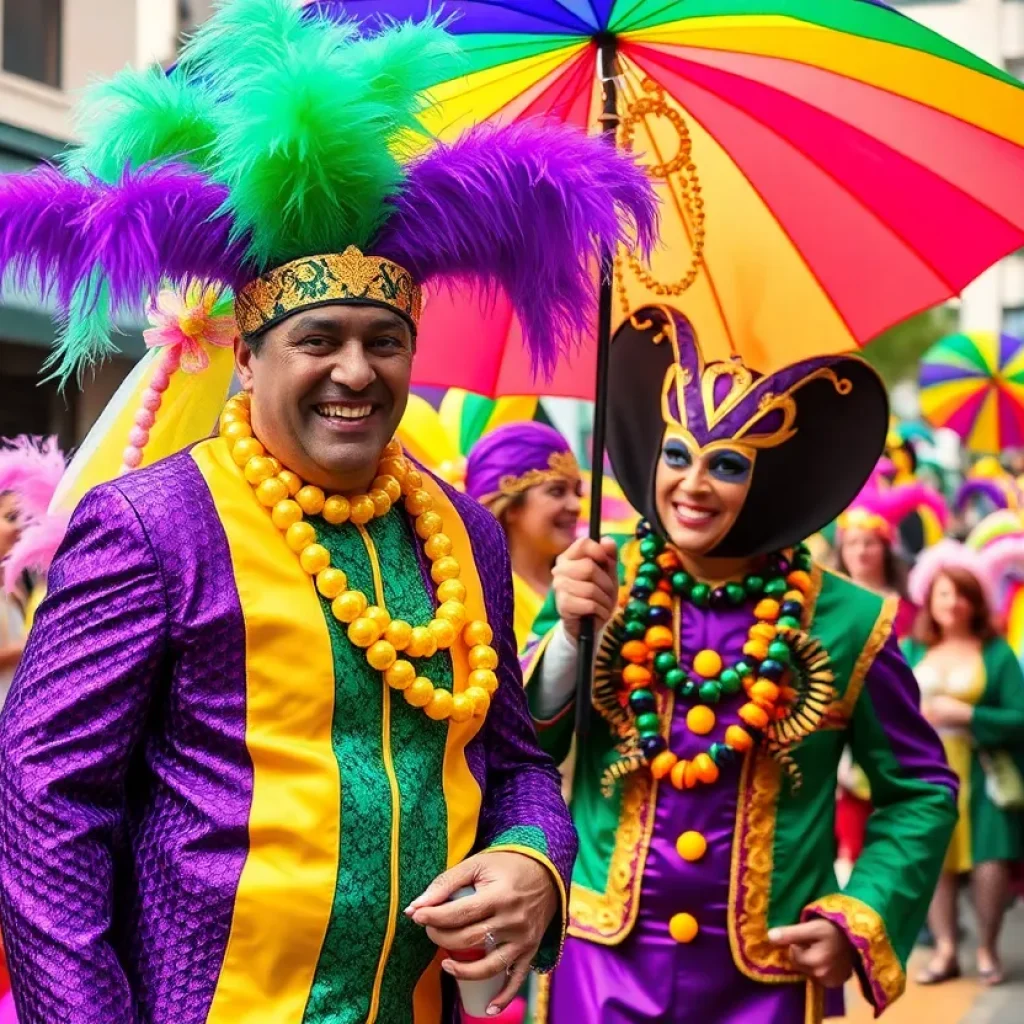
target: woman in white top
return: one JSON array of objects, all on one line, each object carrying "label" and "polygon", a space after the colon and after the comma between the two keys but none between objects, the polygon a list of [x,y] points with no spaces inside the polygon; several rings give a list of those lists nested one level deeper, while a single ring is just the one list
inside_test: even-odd
[{"label": "woman in white top", "polygon": [[1024,696],[1024,679],[1014,653],[991,625],[992,588],[984,563],[975,553],[952,541],[943,541],[922,555],[910,578],[911,595],[922,609],[914,637],[905,652],[921,687],[923,713],[940,734],[950,766],[960,778],[960,820],[949,847],[942,875],[930,908],[929,923],[936,940],[935,956],[917,981],[930,985],[959,976],[957,908],[958,882],[970,876],[979,931],[978,970],[983,984],[999,984],[1004,977],[996,946],[1009,893],[1010,865],[1024,855]]}]

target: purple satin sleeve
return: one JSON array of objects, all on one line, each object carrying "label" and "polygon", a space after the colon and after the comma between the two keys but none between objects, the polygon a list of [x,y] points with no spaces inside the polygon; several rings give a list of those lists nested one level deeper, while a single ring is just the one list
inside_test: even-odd
[{"label": "purple satin sleeve", "polygon": [[0,722],[0,911],[20,1024],[53,1024],[76,1021],[130,1024],[136,1019],[129,982],[111,941],[115,850],[123,843],[125,777],[132,751],[142,732],[153,687],[167,644],[167,612],[159,568],[136,512],[116,488],[107,486],[91,492],[79,505],[48,578],[48,596],[42,604]]},{"label": "purple satin sleeve", "polygon": [[536,825],[542,829],[547,839],[547,853],[568,888],[577,849],[577,836],[561,793],[561,778],[550,756],[541,750],[527,703],[512,625],[512,584],[507,552],[503,551],[502,610],[494,620],[495,645],[499,658],[499,687],[485,727],[488,771],[488,799],[483,813],[482,836],[486,843],[513,826]]},{"label": "purple satin sleeve", "polygon": [[886,643],[875,659],[867,675],[865,689],[877,720],[885,734],[888,745],[903,777],[947,788],[955,801],[959,784],[957,777],[947,764],[943,746],[935,730],[924,718],[920,710],[920,694],[918,684],[899,647],[894,635]]},{"label": "purple satin sleeve", "polygon": [[823,916],[845,930],[857,954],[858,971],[865,996],[880,1013],[901,994],[905,985],[905,966],[925,916],[957,818],[957,778],[947,765],[941,741],[919,711],[920,697],[916,681],[894,638],[889,639],[872,663],[855,707],[849,735],[854,758],[865,772],[870,783],[873,809],[868,821],[865,845],[843,892],[824,897],[805,909],[804,916]]}]

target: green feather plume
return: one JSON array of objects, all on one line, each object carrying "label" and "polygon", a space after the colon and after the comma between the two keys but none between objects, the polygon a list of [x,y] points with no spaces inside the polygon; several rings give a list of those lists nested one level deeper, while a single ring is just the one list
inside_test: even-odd
[{"label": "green feather plume", "polygon": [[365,248],[375,236],[389,213],[387,202],[402,184],[400,141],[406,131],[420,127],[417,116],[424,108],[423,85],[437,79],[437,63],[456,59],[454,41],[434,19],[415,25],[396,25],[371,38],[358,38],[352,26],[327,19],[303,19],[301,9],[283,0],[236,0],[221,9],[188,46],[181,60],[191,78],[201,76],[221,99],[214,111],[217,132],[210,168],[211,175],[231,189],[228,207],[234,218],[238,237],[250,236],[249,255],[257,268],[279,265],[305,254],[340,251],[350,244]]},{"label": "green feather plume", "polygon": [[166,75],[160,66],[141,70],[125,70],[109,81],[90,87],[82,101],[76,123],[83,144],[71,153],[64,162],[69,172],[84,170],[109,183],[117,181],[128,166],[136,168],[150,162],[177,158],[205,169],[215,140],[216,126],[213,119],[214,99],[201,81],[188,81],[183,74]]},{"label": "green feather plume", "polygon": [[75,376],[80,383],[84,370],[118,353],[118,348],[110,336],[117,330],[112,321],[108,286],[99,273],[94,272],[86,283],[78,287],[73,294],[68,312],[61,319],[54,349],[44,365],[44,370],[51,371],[46,379],[57,379],[62,389]]}]

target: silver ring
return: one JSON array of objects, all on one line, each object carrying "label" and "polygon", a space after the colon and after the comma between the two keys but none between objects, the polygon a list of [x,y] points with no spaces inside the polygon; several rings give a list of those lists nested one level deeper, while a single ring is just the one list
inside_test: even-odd
[{"label": "silver ring", "polygon": [[498,956],[503,965],[507,975],[511,975],[515,969],[515,962],[508,959],[492,933],[488,931],[484,936],[485,948],[488,952],[495,952]]}]

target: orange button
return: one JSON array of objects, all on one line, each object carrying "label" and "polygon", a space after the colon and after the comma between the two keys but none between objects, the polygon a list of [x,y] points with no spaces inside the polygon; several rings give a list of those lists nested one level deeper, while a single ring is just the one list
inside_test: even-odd
[{"label": "orange button", "polygon": [[676,848],[680,857],[687,862],[697,862],[705,855],[707,848],[707,841],[701,833],[694,831],[686,831],[678,838]]},{"label": "orange button", "polygon": [[695,918],[687,913],[681,913],[673,916],[669,923],[670,934],[678,943],[687,944],[695,939],[699,931],[699,927]]}]

